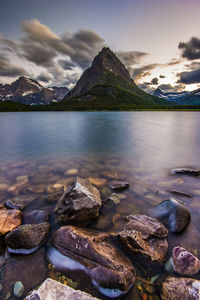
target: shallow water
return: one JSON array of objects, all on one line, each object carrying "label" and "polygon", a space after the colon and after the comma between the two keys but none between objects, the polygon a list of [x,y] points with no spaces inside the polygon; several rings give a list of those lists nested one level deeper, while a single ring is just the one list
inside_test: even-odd
[{"label": "shallow water", "polygon": [[[172,248],[177,245],[185,246],[188,250],[193,251],[196,255],[200,255],[199,209],[200,185],[200,179],[190,177],[169,175],[169,169],[176,167],[187,166],[200,167],[200,112],[194,112],[43,112],[34,112],[32,113],[0,113],[0,202],[4,203],[7,199],[19,199],[28,203],[25,213],[34,209],[43,209],[51,213],[59,196],[53,199],[45,197],[50,194],[62,192],[72,181],[77,171],[81,177],[95,180],[100,191],[106,186],[110,180],[117,179],[127,180],[130,184],[130,188],[124,192],[125,198],[116,206],[103,209],[100,216],[90,227],[109,232],[117,232],[122,226],[119,217],[134,213],[148,213],[151,208],[172,195],[171,191],[176,190],[190,194],[193,197],[182,197],[181,199],[191,211],[192,220],[186,231],[182,234],[177,235],[169,234],[169,255]],[[145,273],[137,266],[139,274],[146,279],[154,275],[167,272],[162,268],[151,268]],[[100,297],[98,293],[89,286],[85,290]],[[133,299],[134,290],[124,299]],[[53,214],[51,214],[51,223],[55,231]],[[68,272],[69,277],[74,275]],[[79,288],[84,288],[80,283]]]}]

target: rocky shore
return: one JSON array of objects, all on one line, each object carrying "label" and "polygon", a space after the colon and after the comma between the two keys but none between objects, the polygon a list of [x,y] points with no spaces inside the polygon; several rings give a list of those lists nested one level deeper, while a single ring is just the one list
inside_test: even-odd
[{"label": "rocky shore", "polygon": [[[0,263],[2,277],[9,282],[0,288],[2,299],[25,299],[29,300],[44,299],[76,299],[87,300],[96,298],[88,294],[76,290],[73,282],[65,274],[81,273],[80,278],[87,278],[96,291],[99,299],[118,298],[128,294],[131,289],[137,286],[138,292],[134,295],[134,300],[153,300],[200,299],[200,283],[198,275],[200,268],[200,262],[197,254],[179,244],[171,246],[169,236],[173,234],[180,235],[186,230],[191,221],[191,212],[182,200],[184,194],[156,203],[148,212],[131,214],[127,212],[126,216],[116,215],[111,221],[108,217],[105,225],[104,211],[108,211],[119,205],[120,201],[126,197],[125,192],[132,186],[124,180],[113,177],[107,182],[102,178],[89,177],[85,179],[77,175],[76,169],[70,169],[67,174],[74,177],[73,182],[63,192],[52,190],[45,201],[51,203],[47,210],[23,210],[28,204],[22,201],[6,200],[4,204],[0,205]],[[171,171],[171,176],[182,175],[199,176],[198,169],[178,168]],[[145,267],[149,270],[159,270],[158,275],[152,272],[152,276],[141,277],[140,269]],[[110,221],[118,224],[116,232],[104,232]],[[22,188],[27,178],[20,178],[19,182],[14,189]],[[155,201],[155,197],[149,196],[149,201]],[[133,188],[138,189],[137,183]],[[161,274],[163,268],[165,273]],[[87,287],[84,291],[88,291]]]}]

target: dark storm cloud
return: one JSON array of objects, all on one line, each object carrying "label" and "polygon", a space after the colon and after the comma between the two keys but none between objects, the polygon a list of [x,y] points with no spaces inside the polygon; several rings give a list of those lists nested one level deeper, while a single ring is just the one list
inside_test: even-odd
[{"label": "dark storm cloud", "polygon": [[64,69],[62,70],[71,70],[77,65],[71,61],[61,59],[59,60],[58,61],[59,65]]},{"label": "dark storm cloud", "polygon": [[4,76],[13,77],[24,75],[28,75],[28,73],[21,67],[17,65],[10,62],[8,58],[7,58],[5,54],[1,53],[0,54],[0,76]]},{"label": "dark storm cloud", "polygon": [[131,65],[138,64],[145,56],[149,55],[148,53],[137,51],[126,51],[128,52],[122,51],[118,51],[120,52],[116,52],[116,54],[118,57],[127,68],[129,69],[133,66]]},{"label": "dark storm cloud", "polygon": [[37,77],[36,80],[43,81],[41,82],[47,83],[51,81],[52,77],[49,73],[45,72],[40,73]]},{"label": "dark storm cloud", "polygon": [[164,92],[165,93],[173,93],[182,92],[182,91],[185,87],[185,85],[181,83],[175,86],[169,85],[171,84],[163,84],[158,86],[158,88]]},{"label": "dark storm cloud", "polygon": [[152,79],[151,82],[152,85],[158,85],[158,80],[159,82],[158,77],[157,79],[156,77]]},{"label": "dark storm cloud", "polygon": [[193,37],[187,42],[180,42],[178,46],[179,50],[180,48],[182,52],[182,57],[187,59],[190,60],[200,59],[200,39],[195,37]]},{"label": "dark storm cloud", "polygon": [[142,78],[146,76],[151,75],[151,71],[160,65],[158,64],[150,64],[139,68],[135,68],[132,75],[133,75],[134,80],[137,82]]},{"label": "dark storm cloud", "polygon": [[180,79],[177,81],[185,84],[189,84],[200,83],[200,69],[195,70],[190,72],[183,72],[179,74],[180,78]]}]

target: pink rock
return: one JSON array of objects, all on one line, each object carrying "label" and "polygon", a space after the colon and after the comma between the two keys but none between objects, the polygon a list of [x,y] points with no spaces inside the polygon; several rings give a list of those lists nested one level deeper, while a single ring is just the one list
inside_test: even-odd
[{"label": "pink rock", "polygon": [[199,272],[200,268],[200,262],[198,258],[191,253],[189,252],[185,249],[179,246],[178,246],[173,249],[172,258],[172,260],[173,270],[177,273],[181,275],[188,275],[188,276],[197,274]]}]

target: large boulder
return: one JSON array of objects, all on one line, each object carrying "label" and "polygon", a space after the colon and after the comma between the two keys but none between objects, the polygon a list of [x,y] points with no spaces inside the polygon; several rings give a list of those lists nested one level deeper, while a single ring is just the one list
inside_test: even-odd
[{"label": "large boulder", "polygon": [[22,225],[6,235],[5,241],[9,248],[9,251],[13,253],[25,254],[29,254],[35,250],[44,243],[48,236],[50,231],[50,224],[46,222],[39,224],[33,224]]},{"label": "large boulder", "polygon": [[188,278],[184,278],[168,277],[162,284],[162,290],[161,299],[164,300],[196,300],[200,299],[200,281],[195,279]]},{"label": "large boulder", "polygon": [[119,290],[119,293],[127,292],[134,283],[135,279],[135,271],[132,263],[117,250],[112,244],[108,242],[108,234],[87,229],[83,229],[72,226],[63,226],[55,233],[51,244],[61,252],[64,255],[78,262],[86,272],[91,278],[93,283],[99,287],[101,292],[106,289],[113,290]]},{"label": "large boulder", "polygon": [[63,195],[59,201],[54,211],[59,221],[68,223],[71,222],[80,224],[81,223],[88,223],[92,219],[96,218],[99,214],[99,210],[102,204],[99,191],[89,182],[79,177],[77,177],[67,191],[65,191]]},{"label": "large boulder", "polygon": [[168,249],[168,245],[167,240],[168,230],[157,220],[148,216],[136,214],[137,215],[131,215],[126,218],[127,223],[122,231],[118,235],[123,244],[132,252],[138,252],[146,255],[152,259],[150,260],[161,262],[165,259]]},{"label": "large boulder", "polygon": [[171,200],[166,200],[162,202],[156,207],[151,212],[152,216],[156,218],[162,222],[170,231],[175,233],[178,232],[182,232],[189,224],[191,219],[191,215],[189,210],[188,209],[184,204],[179,201],[175,199],[169,199]]},{"label": "large boulder", "polygon": [[177,273],[181,275],[191,276],[196,274],[199,272],[200,268],[200,262],[198,258],[191,253],[185,249],[181,247],[178,246],[173,249],[172,258],[172,260],[173,270]]},{"label": "large boulder", "polygon": [[37,291],[33,291],[30,295],[25,298],[28,300],[48,300],[46,299],[52,300],[56,299],[63,300],[70,300],[74,299],[75,300],[98,300],[98,299],[86,293],[79,291],[75,290],[72,288],[52,279],[48,278],[42,284]]},{"label": "large boulder", "polygon": [[22,213],[20,210],[12,209],[7,209],[3,206],[1,204],[0,211],[0,235],[3,235],[11,231],[21,225],[22,221],[23,214]]}]

